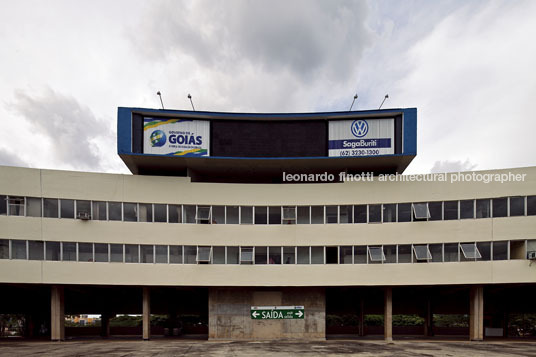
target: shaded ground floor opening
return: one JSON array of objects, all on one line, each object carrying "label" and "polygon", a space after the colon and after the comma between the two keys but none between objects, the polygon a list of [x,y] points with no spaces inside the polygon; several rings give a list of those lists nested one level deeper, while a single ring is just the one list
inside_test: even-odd
[{"label": "shaded ground floor opening", "polygon": [[381,287],[158,287],[21,284],[0,284],[0,336],[3,340],[19,338],[51,340],[106,338],[125,336],[147,340],[154,338],[192,338],[216,340],[249,340],[282,339],[320,340],[327,339],[369,339],[400,340],[406,338],[431,339],[488,340],[509,338],[518,339],[536,339],[536,284],[459,285],[445,286]]}]

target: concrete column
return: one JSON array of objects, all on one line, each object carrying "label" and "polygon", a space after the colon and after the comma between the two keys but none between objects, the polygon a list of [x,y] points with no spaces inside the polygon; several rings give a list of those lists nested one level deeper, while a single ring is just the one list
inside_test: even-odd
[{"label": "concrete column", "polygon": [[109,338],[110,336],[110,314],[106,313],[102,314],[101,315],[101,337],[105,338]]},{"label": "concrete column", "polygon": [[64,289],[62,286],[54,285],[51,288],[51,341],[61,341],[65,339],[65,330],[64,323],[65,325],[64,304]]},{"label": "concrete column", "polygon": [[424,335],[427,336],[433,336],[433,316],[431,304],[431,300],[429,298],[426,303],[425,319],[424,328]]},{"label": "concrete column", "polygon": [[142,312],[143,320],[143,339],[145,340],[149,340],[150,338],[150,291],[148,287],[143,287],[143,303],[142,301],[143,309],[143,314]]},{"label": "concrete column", "polygon": [[364,310],[364,300],[362,297],[360,300],[359,320],[359,336],[363,336],[365,335],[364,330],[365,325],[364,324],[364,315],[365,317]]},{"label": "concrete column", "polygon": [[385,287],[384,312],[384,338],[386,342],[393,342],[392,331],[392,287]]},{"label": "concrete column", "polygon": [[483,295],[483,286],[472,286],[470,289],[470,339],[472,341],[482,341],[484,336],[483,335],[484,330],[483,325],[483,306],[484,302]]}]

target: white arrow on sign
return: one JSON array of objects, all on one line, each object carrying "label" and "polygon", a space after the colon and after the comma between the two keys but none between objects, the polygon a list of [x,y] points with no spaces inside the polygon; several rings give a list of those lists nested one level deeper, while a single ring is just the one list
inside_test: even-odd
[{"label": "white arrow on sign", "polygon": [[299,310],[296,314],[297,316],[301,318],[303,315],[304,314],[300,311]]},{"label": "white arrow on sign", "polygon": [[252,314],[254,318],[255,318],[260,315],[257,311],[254,311]]}]

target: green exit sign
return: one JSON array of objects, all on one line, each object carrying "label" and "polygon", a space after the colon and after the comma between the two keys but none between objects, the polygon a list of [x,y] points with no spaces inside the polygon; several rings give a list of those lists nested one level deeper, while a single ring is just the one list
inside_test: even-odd
[{"label": "green exit sign", "polygon": [[305,314],[304,310],[304,306],[251,306],[250,314],[252,319],[262,320],[281,319],[304,319]]}]

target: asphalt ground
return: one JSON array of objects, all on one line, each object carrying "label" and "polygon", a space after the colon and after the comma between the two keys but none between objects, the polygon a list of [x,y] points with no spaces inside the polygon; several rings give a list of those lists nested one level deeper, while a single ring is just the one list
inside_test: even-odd
[{"label": "asphalt ground", "polygon": [[536,341],[527,341],[513,340],[476,342],[462,341],[405,340],[389,343],[379,340],[338,340],[316,341],[213,341],[170,339],[156,339],[149,341],[129,339],[85,340],[75,339],[61,342],[18,340],[0,340],[0,356],[52,356],[56,357],[69,356],[226,356],[368,356],[530,356],[536,356]]}]

